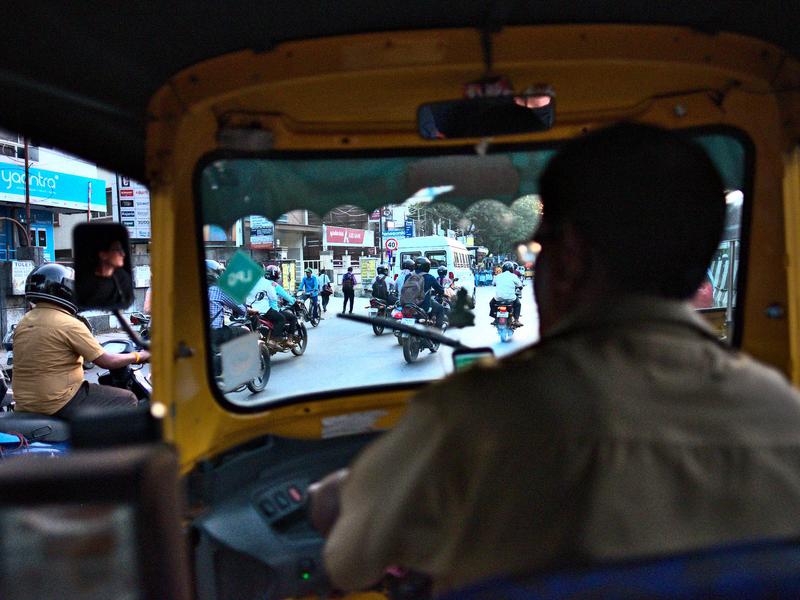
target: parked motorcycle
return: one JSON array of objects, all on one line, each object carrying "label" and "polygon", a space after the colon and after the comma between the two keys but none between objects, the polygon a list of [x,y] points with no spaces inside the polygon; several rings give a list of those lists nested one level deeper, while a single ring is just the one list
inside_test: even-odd
[{"label": "parked motorcycle", "polygon": [[[426,337],[416,336],[403,331],[400,335],[403,351],[404,358],[408,364],[416,361],[419,355],[420,349],[428,349],[432,353],[437,352],[441,342],[432,340]],[[402,308],[402,314],[401,323],[408,325],[413,325],[417,324],[429,327],[435,327],[435,317],[416,304],[405,304]],[[446,319],[441,330],[445,331],[447,327]]]},{"label": "parked motorcycle", "polygon": [[263,316],[253,316],[257,323],[253,325],[259,332],[271,355],[281,352],[290,352],[296,356],[301,356],[307,347],[308,339],[308,333],[304,321],[303,314],[304,304],[298,300],[295,304],[282,310],[284,314],[289,312],[293,315],[296,324],[294,329],[286,337],[274,335],[274,324]]},{"label": "parked motorcycle", "polygon": [[318,300],[316,308],[316,315],[313,315],[312,310],[312,302],[310,294],[299,292],[297,293],[296,298],[301,301],[302,313],[302,317],[303,321],[311,323],[312,327],[317,327],[320,322],[320,312],[321,308]]}]

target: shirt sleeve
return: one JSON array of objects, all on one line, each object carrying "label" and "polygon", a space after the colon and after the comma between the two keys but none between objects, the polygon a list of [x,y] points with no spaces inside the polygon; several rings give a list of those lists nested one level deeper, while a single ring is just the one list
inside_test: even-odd
[{"label": "shirt sleeve", "polygon": [[288,302],[293,304],[296,300],[289,294],[285,290],[282,286],[276,284],[275,289],[277,294]]},{"label": "shirt sleeve", "polygon": [[75,319],[74,324],[71,324],[64,330],[67,336],[68,342],[75,352],[82,356],[86,361],[93,361],[106,352],[83,323]]},{"label": "shirt sleeve", "polygon": [[442,538],[440,530],[446,520],[439,492],[448,472],[443,460],[447,453],[450,430],[444,426],[436,404],[426,401],[412,402],[407,413],[399,425],[367,448],[355,462],[342,490],[340,515],[327,541],[324,551],[324,559],[327,570],[336,586],[344,590],[364,589],[380,580],[386,567],[392,564],[423,571],[427,565],[426,553],[435,554]]}]

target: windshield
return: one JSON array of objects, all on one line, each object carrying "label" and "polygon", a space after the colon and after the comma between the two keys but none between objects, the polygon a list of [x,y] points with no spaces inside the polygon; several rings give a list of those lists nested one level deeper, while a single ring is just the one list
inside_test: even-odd
[{"label": "windshield", "polygon": [[[542,212],[536,181],[554,152],[553,147],[501,147],[481,156],[471,147],[436,155],[430,153],[389,155],[339,154],[318,155],[279,153],[262,158],[239,158],[209,161],[200,172],[200,206],[209,310],[209,340],[212,346],[211,377],[227,402],[239,409],[254,409],[302,395],[330,393],[345,389],[434,381],[453,371],[452,348],[419,340],[384,325],[365,324],[337,317],[342,314],[384,318],[405,324],[424,323],[469,347],[491,347],[498,357],[533,344],[539,338],[538,316],[532,288],[536,255],[520,251],[538,226]],[[745,148],[738,138],[728,134],[704,134],[695,137],[710,153],[728,185],[728,220],[725,236],[692,303],[709,319],[721,339],[734,340],[743,209],[745,205]],[[422,315],[394,308],[395,303],[407,304],[418,284],[403,263],[427,263],[431,279],[439,278],[438,267],[445,267],[450,286],[442,293],[423,281]],[[519,319],[504,337],[492,300],[504,294],[513,315],[515,299],[519,302]],[[465,326],[459,292],[473,306],[474,322]],[[517,289],[500,277],[509,260],[521,287]],[[444,320],[435,315],[434,305],[444,306]]]}]

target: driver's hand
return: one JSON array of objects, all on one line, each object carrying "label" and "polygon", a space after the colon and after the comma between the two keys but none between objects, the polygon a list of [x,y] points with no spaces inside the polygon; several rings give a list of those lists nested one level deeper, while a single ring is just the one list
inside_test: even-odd
[{"label": "driver's hand", "polygon": [[349,473],[349,469],[341,469],[330,474],[321,480],[312,484],[308,489],[310,508],[310,517],[312,525],[324,536],[328,534],[338,518],[340,505],[340,490]]},{"label": "driver's hand", "polygon": [[139,352],[138,350],[139,358],[139,363],[144,363],[149,362],[151,357],[151,353],[147,350],[140,350]]}]

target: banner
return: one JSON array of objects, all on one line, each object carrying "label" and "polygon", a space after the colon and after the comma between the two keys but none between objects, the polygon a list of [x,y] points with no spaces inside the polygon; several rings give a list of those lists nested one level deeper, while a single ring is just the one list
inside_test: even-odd
[{"label": "banner", "polygon": [[119,218],[121,223],[128,228],[130,239],[149,239],[151,235],[150,195],[147,187],[125,176],[118,176],[118,198]]},{"label": "banner", "polygon": [[369,247],[374,246],[374,233],[373,231],[333,226],[324,226],[324,246]]},{"label": "banner", "polygon": [[[104,213],[107,209],[105,195],[106,183],[103,179],[92,178],[40,169],[36,167],[30,167],[29,172],[30,177],[29,188],[31,203],[34,207],[43,206],[86,211],[91,202],[91,210]],[[25,174],[23,165],[0,163],[0,201],[25,204]]]}]

